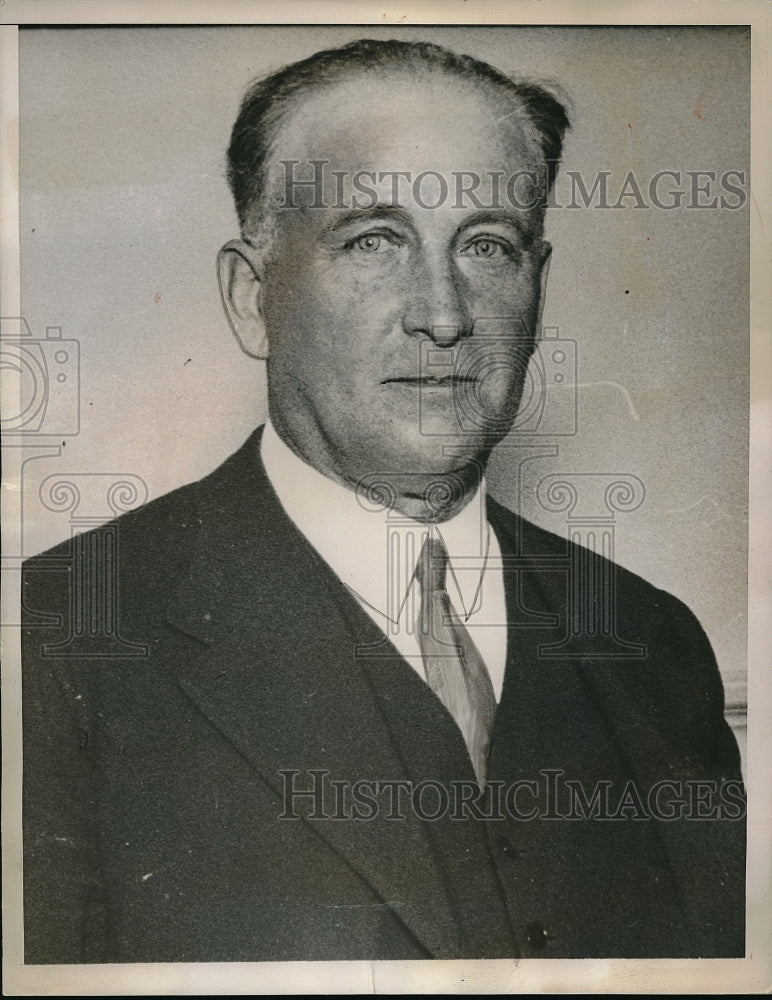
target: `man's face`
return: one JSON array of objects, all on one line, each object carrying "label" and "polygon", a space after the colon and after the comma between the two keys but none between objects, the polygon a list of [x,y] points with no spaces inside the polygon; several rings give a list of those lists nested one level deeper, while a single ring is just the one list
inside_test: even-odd
[{"label": "man's face", "polygon": [[[268,337],[269,406],[274,425],[296,451],[324,474],[353,486],[367,476],[435,476],[453,472],[484,456],[505,435],[515,417],[539,313],[540,281],[548,249],[541,239],[539,208],[514,208],[504,196],[504,183],[514,172],[538,169],[538,147],[522,116],[507,114],[491,91],[435,74],[426,79],[397,77],[387,82],[349,81],[307,101],[283,127],[274,145],[270,177],[283,203],[287,169],[279,161],[294,160],[294,180],[313,178],[312,160],[324,161],[324,207],[310,207],[319,195],[309,186],[294,188],[295,207],[276,207],[276,234],[261,276],[261,310]],[[469,195],[457,196],[458,172],[482,177],[477,194],[481,209]],[[490,171],[504,174],[498,200],[492,196]],[[521,205],[531,203],[523,185],[517,187]],[[416,187],[414,181],[423,171],[434,171]],[[394,171],[409,172],[409,179],[394,179]],[[362,194],[363,183],[377,194]]]}]

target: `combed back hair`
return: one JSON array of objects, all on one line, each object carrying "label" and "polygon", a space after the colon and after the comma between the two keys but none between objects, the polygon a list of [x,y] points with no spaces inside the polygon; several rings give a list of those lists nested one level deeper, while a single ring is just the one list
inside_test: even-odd
[{"label": "combed back hair", "polygon": [[250,220],[266,194],[265,169],[268,153],[282,125],[302,99],[362,73],[372,76],[382,70],[440,71],[475,84],[493,85],[531,125],[547,167],[547,190],[554,181],[561,155],[564,135],[569,125],[566,107],[541,84],[511,78],[491,65],[467,55],[462,55],[430,42],[361,39],[337,48],[320,51],[305,59],[289,65],[251,84],[244,97],[232,133],[228,153],[228,178],[242,232],[247,230]]}]

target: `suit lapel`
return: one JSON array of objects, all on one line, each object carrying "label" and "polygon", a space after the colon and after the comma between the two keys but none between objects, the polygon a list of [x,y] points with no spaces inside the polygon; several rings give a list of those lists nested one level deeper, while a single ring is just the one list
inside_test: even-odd
[{"label": "suit lapel", "polygon": [[545,544],[529,524],[493,505],[489,514],[500,543],[504,565],[508,620],[507,670],[492,743],[492,761],[509,770],[507,777],[538,779],[542,770],[564,771],[565,777],[591,781],[601,777],[617,780],[634,775],[608,727],[608,717],[601,708],[603,684],[586,661],[542,656],[541,647],[558,642],[565,630],[568,589],[567,558],[545,550]]},{"label": "suit lapel", "polygon": [[[603,659],[591,656],[569,659],[539,656],[539,644],[553,644],[564,635],[568,595],[568,582],[565,556],[550,567],[550,553],[539,553],[539,538],[525,521],[501,514],[495,505],[490,513],[504,554],[506,586],[510,627],[507,671],[492,749],[491,772],[496,776],[534,778],[545,768],[583,782],[587,793],[604,780],[613,783],[612,808],[629,781],[645,804],[649,790],[664,780],[711,779],[716,775],[701,769],[693,754],[693,735],[679,748],[680,725],[678,704],[668,704],[661,674],[676,667],[648,632],[648,622],[626,622],[628,627],[640,626],[639,641],[649,643],[646,660]],[[731,823],[667,822],[647,823],[680,889],[682,914],[693,921],[692,940],[700,940],[706,916],[700,909],[701,901],[711,896],[713,886],[728,884],[725,859],[735,856],[737,832]],[[540,627],[525,623],[524,608],[528,619],[553,624]],[[733,886],[726,889],[730,914]],[[726,840],[725,854],[720,846]]]},{"label": "suit lapel", "polygon": [[[201,488],[198,537],[189,570],[172,599],[168,613],[170,624],[203,642],[198,656],[176,666],[180,686],[276,794],[277,818],[287,805],[284,789],[312,787],[311,769],[329,772],[329,778],[349,782],[406,778],[406,765],[399,748],[399,712],[392,695],[404,685],[414,693],[424,686],[388,641],[381,655],[359,658],[346,609],[370,624],[372,632],[364,631],[364,643],[372,643],[379,632],[283,512],[263,472],[256,435]],[[433,850],[422,823],[404,822],[399,825],[399,850],[395,850],[394,822],[374,822],[301,820],[343,857],[386,903],[395,903],[397,915],[430,954],[446,952],[455,929]],[[332,816],[336,807],[331,788],[322,810]],[[401,905],[401,901],[419,898],[424,906]],[[281,771],[298,771],[295,777],[283,776]]]}]

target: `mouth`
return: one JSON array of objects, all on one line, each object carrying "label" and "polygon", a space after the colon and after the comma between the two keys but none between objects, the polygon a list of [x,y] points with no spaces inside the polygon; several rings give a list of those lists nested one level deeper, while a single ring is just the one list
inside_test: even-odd
[{"label": "mouth", "polygon": [[392,384],[405,385],[411,387],[452,387],[460,385],[467,385],[474,384],[477,380],[473,377],[454,374],[450,374],[441,377],[428,375],[420,376],[397,376],[386,379],[381,383],[385,385]]}]

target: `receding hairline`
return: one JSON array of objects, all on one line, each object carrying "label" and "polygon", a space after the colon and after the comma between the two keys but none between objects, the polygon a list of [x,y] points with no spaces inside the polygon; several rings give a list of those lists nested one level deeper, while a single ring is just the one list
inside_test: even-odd
[{"label": "receding hairline", "polygon": [[[541,156],[541,144],[538,137],[538,130],[530,118],[526,101],[514,91],[508,91],[501,85],[485,79],[467,79],[444,67],[394,64],[385,66],[382,73],[376,78],[367,75],[357,67],[347,67],[347,73],[334,80],[326,80],[317,85],[311,84],[306,88],[278,101],[277,113],[274,118],[272,134],[267,145],[267,151],[272,152],[280,135],[291,127],[297,119],[317,101],[321,103],[334,99],[336,90],[356,84],[362,78],[368,95],[382,89],[387,96],[384,106],[389,106],[388,93],[390,84],[409,83],[428,89],[444,77],[465,93],[485,98],[490,97],[485,103],[498,104],[501,110],[501,124],[515,117],[526,124],[528,131],[534,140],[536,150]],[[459,127],[463,127],[463,122],[459,122]]]},{"label": "receding hairline", "polygon": [[[566,110],[549,85],[509,76],[490,64],[431,43],[387,41],[383,43],[363,39],[337,49],[323,50],[307,58],[252,82],[247,88],[233,131],[229,153],[229,177],[242,230],[251,229],[269,207],[266,187],[268,162],[274,159],[281,138],[316,99],[323,100],[340,88],[362,79],[369,89],[388,86],[388,82],[401,79],[417,86],[445,77],[463,90],[491,97],[501,108],[502,132],[506,129],[506,121],[516,119],[538,162],[558,163],[564,134],[569,125]],[[375,75],[362,59],[370,51],[375,52]],[[249,153],[256,152],[252,159],[250,170]]]}]

